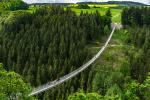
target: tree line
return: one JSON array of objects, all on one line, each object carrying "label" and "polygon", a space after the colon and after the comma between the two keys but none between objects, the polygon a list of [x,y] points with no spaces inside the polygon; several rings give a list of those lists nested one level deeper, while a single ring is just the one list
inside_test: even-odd
[{"label": "tree line", "polygon": [[[150,71],[150,47],[150,28],[149,30],[150,23],[150,15],[149,17],[150,12],[150,8],[148,7],[133,7],[129,8],[125,8],[122,13],[122,24],[126,27],[130,26],[129,27],[131,28],[127,28],[130,34],[130,38],[128,39],[128,43],[132,45],[130,49],[128,54],[130,62],[131,72],[131,78],[138,81],[140,83],[138,84],[143,84],[145,79],[147,78],[148,74]],[[148,100],[149,97],[145,97],[145,94],[140,91],[137,91],[137,96],[138,94],[139,99],[146,100]],[[146,95],[149,91],[150,90],[146,89]]]},{"label": "tree line", "polygon": [[131,59],[132,73],[133,78],[135,78],[139,80],[139,82],[143,82],[143,81],[147,75],[150,70],[148,66],[149,66],[149,54],[150,38],[150,31],[149,27],[150,23],[150,18],[149,14],[150,12],[150,8],[148,7],[131,7],[129,8],[125,8],[122,13],[122,22],[124,26],[129,26],[132,28],[128,28],[130,35],[129,41],[127,41],[133,45],[133,46],[131,50],[131,54],[129,55],[133,55],[129,58]]},{"label": "tree line", "polygon": [[[50,81],[57,79],[62,76],[67,74],[81,66],[85,62],[87,61],[90,55],[87,53],[86,44],[96,39],[99,40],[106,33],[104,29],[110,29],[111,19],[109,12],[105,16],[101,16],[97,10],[95,13],[91,14],[80,12],[82,13],[78,16],[72,11],[68,7],[65,11],[63,7],[57,6],[55,7],[44,7],[38,10],[32,14],[22,11],[13,12],[6,20],[2,22],[2,30],[0,36],[0,62],[2,62],[7,70],[13,70],[21,75],[29,82],[35,87]],[[87,80],[89,76],[88,75],[88,70],[82,74],[58,87],[48,91],[42,94],[38,97],[39,99],[54,100],[58,99],[63,100],[70,94],[76,91],[82,87],[85,89],[87,88],[87,83],[83,80]]]},{"label": "tree line", "polygon": [[149,26],[150,24],[150,15],[149,17],[150,11],[150,7],[131,7],[129,8],[125,8],[122,12],[122,24],[125,26],[142,26],[146,25]]},{"label": "tree line", "polygon": [[139,82],[143,82],[150,71],[150,66],[149,68],[150,62],[149,63],[150,59],[149,58],[150,54],[150,29],[147,27],[142,27],[144,28],[135,27],[137,28],[130,29],[131,35],[131,43],[133,43],[133,49],[132,47],[130,56],[131,61],[132,71],[131,70],[132,76],[133,78],[138,80]]}]

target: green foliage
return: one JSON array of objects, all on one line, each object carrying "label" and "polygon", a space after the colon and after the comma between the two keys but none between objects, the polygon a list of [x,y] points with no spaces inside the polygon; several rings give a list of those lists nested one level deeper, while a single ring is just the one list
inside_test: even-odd
[{"label": "green foliage", "polygon": [[103,100],[101,95],[100,95],[96,93],[85,93],[82,91],[78,92],[77,92],[74,94],[69,96],[68,99],[69,100]]},{"label": "green foliage", "polygon": [[144,85],[141,85],[142,94],[143,94],[145,100],[149,100],[150,96],[150,75],[149,73],[146,79],[143,84]]},{"label": "green foliage", "polygon": [[21,0],[2,0],[1,4],[0,4],[2,8],[0,9],[7,10],[13,10],[11,11],[17,10],[28,9],[29,8],[28,4],[27,4]]},{"label": "green foliage", "polygon": [[149,100],[150,96],[150,90],[149,92],[150,88],[150,77],[149,74],[143,84],[138,83],[137,81],[133,80],[129,81],[127,84],[126,83],[124,88],[125,90],[124,89],[125,99],[130,100],[142,100],[140,99],[145,100]]},{"label": "green foliage", "polygon": [[[123,30],[119,31],[114,34],[113,39],[113,43],[121,44],[121,46],[118,46],[121,50],[121,54],[119,50],[118,52],[117,46],[112,47],[108,47],[110,48],[109,52],[105,51],[106,53],[107,54],[104,53],[99,62],[100,63],[95,64],[95,65],[90,72],[90,77],[88,81],[88,92],[94,91],[99,93],[103,95],[103,100],[149,100],[150,96],[150,77],[148,76],[147,76],[150,70],[149,66],[150,64],[150,55],[150,32],[149,27],[147,27],[149,24],[149,18],[144,16],[147,16],[149,12],[149,8],[126,8],[129,10],[124,10],[122,17],[126,18],[124,20],[123,18],[123,23],[128,23],[125,25],[129,25],[134,26],[129,30],[131,31]],[[82,93],[82,97],[86,100],[86,95]],[[141,28],[135,26],[141,26],[145,25],[147,26]],[[111,16],[110,15],[108,10],[107,16]],[[82,100],[82,98],[78,98],[78,100]],[[107,31],[107,28],[104,28],[105,31]],[[147,20],[147,23],[145,23],[145,20]],[[118,58],[114,57],[117,55]],[[114,53],[116,52],[117,54]]]},{"label": "green foliage", "polygon": [[[144,8],[129,8],[124,10],[123,13],[125,13],[121,16],[125,17],[126,15],[126,19],[123,19],[124,26],[125,25],[129,25],[133,27],[130,29],[129,30],[130,36],[129,40],[131,44],[132,43],[133,46],[130,49],[128,53],[129,58],[131,66],[131,78],[136,80],[137,81],[132,81],[129,83],[127,84],[129,85],[124,88],[127,89],[125,95],[126,93],[126,99],[133,100],[133,99],[138,100],[148,100],[149,96],[149,87],[146,86],[149,86],[145,84],[149,84],[149,75],[147,78],[147,76],[150,71],[149,64],[150,66],[150,47],[150,40],[149,19],[150,18],[146,17],[150,10],[146,7],[142,7]],[[142,28],[140,27],[138,26],[142,26]],[[127,19],[128,17],[129,19],[129,20]],[[146,23],[144,22],[147,21]],[[127,88],[128,87],[130,88]]]},{"label": "green foliage", "polygon": [[78,4],[77,8],[80,9],[90,9],[90,5],[89,7],[88,4]]},{"label": "green foliage", "polygon": [[127,84],[125,84],[124,90],[125,88],[124,92],[126,93],[124,93],[125,97],[125,99],[130,100],[140,100],[139,96],[138,98],[138,93],[140,88],[140,84],[137,82],[133,80],[134,81],[132,81]]},{"label": "green foliage", "polygon": [[[104,52],[102,57],[99,59],[97,63],[95,63],[91,71],[92,75],[91,74],[92,78],[91,80],[92,87],[89,89],[87,90],[93,90],[91,91],[102,93],[100,94],[105,94],[107,90],[111,87],[116,84],[121,88],[124,84],[128,78],[131,74],[129,73],[131,72],[130,63],[128,59],[129,59],[126,55],[126,51],[128,51],[128,48],[127,50],[126,45],[124,46],[125,45],[120,46],[116,45],[116,46],[108,47],[105,52]],[[118,41],[115,37],[115,41],[114,42]],[[121,42],[119,41],[120,44],[123,44],[121,40]],[[113,33],[116,34],[118,33]]]},{"label": "green foliage", "polygon": [[[91,7],[90,9],[80,9],[72,7],[70,8],[75,12],[76,12],[77,15],[80,15],[81,12],[86,13],[90,13],[88,14],[93,13],[96,11],[100,12],[101,15],[105,15],[105,14],[109,8],[104,6],[104,7],[99,8],[95,8]],[[111,8],[110,11],[111,9],[112,17],[112,22],[122,23],[121,22],[121,13],[122,9],[117,9]]]},{"label": "green foliage", "polygon": [[149,60],[150,50],[149,46],[150,44],[150,37],[149,39],[150,32],[149,28],[143,27],[145,28],[141,28],[135,27],[137,28],[133,28],[130,30],[131,36],[131,43],[133,43],[134,47],[135,48],[130,49],[129,58],[130,56],[131,68],[131,72],[132,78],[136,79],[140,82],[143,82],[146,78],[147,75],[150,70],[150,68],[148,67],[150,64],[150,58]]},{"label": "green foliage", "polygon": [[108,26],[110,30],[111,28],[111,24],[108,24],[113,22],[111,21],[112,15],[110,10],[109,8],[106,12],[105,16],[108,18],[105,20],[105,22]]},{"label": "green foliage", "polygon": [[121,90],[119,86],[115,84],[116,85],[114,85],[108,89],[106,93],[105,98],[104,100],[123,100],[124,98]]},{"label": "green foliage", "polygon": [[143,84],[138,83],[136,80],[132,80],[130,77],[127,82],[123,85],[122,89],[116,84],[112,85],[111,87],[107,89],[107,92],[103,95],[105,96],[102,96],[96,93],[85,93],[82,91],[77,92],[72,95],[71,94],[68,98],[68,100],[149,100],[150,96],[150,76],[148,76],[144,82]]},{"label": "green foliage", "polygon": [[14,72],[8,72],[4,70],[2,64],[0,64],[0,99],[6,100],[10,99],[8,100],[14,100],[18,98],[19,99],[30,100],[34,100],[34,98],[28,96],[29,92],[31,91],[31,87],[27,84],[23,82],[22,78],[19,76],[21,75],[19,75]]},{"label": "green foliage", "polygon": [[110,31],[108,26],[107,26],[104,27],[104,31],[107,35]]},{"label": "green foliage", "polygon": [[125,8],[122,12],[122,24],[125,26],[137,26],[150,25],[150,16],[149,15],[150,11],[150,7],[131,7],[129,8]]},{"label": "green foliage", "polygon": [[[68,7],[65,11],[62,7],[56,6],[58,7],[44,7],[31,14],[23,11],[18,11],[10,13],[3,23],[2,30],[0,36],[0,62],[3,62],[7,70],[12,70],[24,76],[25,79],[33,85],[31,86],[37,86],[56,79],[62,76],[67,74],[81,66],[84,62],[88,60],[89,55],[87,53],[86,44],[94,40],[99,39],[105,34],[104,27],[108,25],[104,21],[106,17],[101,16],[98,12],[91,14],[85,14],[81,13],[79,17],[72,11]],[[39,99],[43,99],[52,98],[52,100],[57,99],[62,100],[66,99],[68,95],[76,90],[81,87],[86,88],[87,81],[84,81],[88,79],[88,74],[84,74],[79,76],[72,80],[68,81],[67,83],[62,85],[58,88],[55,88],[42,94],[39,97]],[[89,73],[88,69],[85,73]]]},{"label": "green foliage", "polygon": [[115,39],[118,44],[127,44],[131,43],[131,36],[130,32],[129,32],[126,30],[116,30],[114,36],[113,34],[113,39]]}]

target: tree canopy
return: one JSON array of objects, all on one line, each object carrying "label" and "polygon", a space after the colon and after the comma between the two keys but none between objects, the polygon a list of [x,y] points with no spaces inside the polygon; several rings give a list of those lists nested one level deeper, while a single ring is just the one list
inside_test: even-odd
[{"label": "tree canopy", "polygon": [[15,10],[19,10],[28,9],[29,8],[28,3],[27,5],[24,1],[20,0],[2,0],[1,4],[0,2],[1,8],[1,9],[6,10],[10,10],[14,11]]},{"label": "tree canopy", "polygon": [[25,83],[24,82],[19,74],[18,74],[14,72],[7,72],[3,67],[1,63],[0,66],[0,98],[3,100],[13,100],[18,99],[22,100],[20,99],[27,100],[34,100],[34,98],[28,96],[28,95],[31,90],[31,88],[29,84]]},{"label": "tree canopy", "polygon": [[122,21],[122,24],[125,26],[134,26],[132,27],[138,26],[142,26],[146,25],[149,26],[150,24],[150,15],[149,17],[150,11],[150,7],[128,7],[130,8],[125,8],[122,12],[122,19],[121,17]]},{"label": "tree canopy", "polygon": [[[3,62],[7,70],[12,70],[18,73],[23,76],[26,80],[32,84],[32,86],[38,86],[54,80],[62,76],[67,74],[80,67],[84,62],[88,60],[91,55],[87,53],[87,49],[86,45],[90,42],[94,40],[100,40],[106,33],[103,27],[108,27],[112,23],[105,23],[106,19],[110,19],[110,17],[106,16],[105,17],[101,16],[99,12],[96,12],[92,14],[82,13],[78,16],[72,11],[68,7],[65,11],[64,8],[59,6],[53,7],[43,7],[39,9],[35,12],[31,14],[23,11],[12,12],[3,22],[2,29],[0,36],[1,40],[0,41],[0,62]],[[58,88],[59,89],[55,88],[50,91],[47,91],[39,96],[39,99],[47,98],[63,100],[67,98],[67,94],[68,95],[76,90],[81,87],[88,88],[84,85],[88,83],[84,81],[88,78],[88,74],[78,75],[75,79],[69,81]],[[84,82],[79,82],[82,80]]]}]

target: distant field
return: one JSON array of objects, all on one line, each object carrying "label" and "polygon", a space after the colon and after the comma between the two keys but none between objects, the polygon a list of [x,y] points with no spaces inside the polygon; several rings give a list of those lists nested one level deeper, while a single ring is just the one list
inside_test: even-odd
[{"label": "distant field", "polygon": [[92,13],[94,13],[96,11],[100,12],[101,16],[102,14],[103,16],[110,7],[112,14],[112,21],[115,22],[120,23],[121,21],[121,13],[122,9],[117,9],[115,8],[122,6],[118,4],[88,4],[89,7],[90,5],[90,9],[79,9],[77,8],[78,4],[72,4],[68,6],[71,7],[72,10],[76,12],[77,15],[81,15],[80,14],[82,10],[85,14],[85,12]]},{"label": "distant field", "polygon": [[[88,4],[88,6],[93,7],[100,7],[104,8],[117,7],[120,5],[116,4]],[[72,4],[68,6],[72,7],[77,7],[79,5],[77,4]]]},{"label": "distant field", "polygon": [[96,4],[89,4],[90,7],[100,7],[107,8],[114,7],[118,7],[120,5],[114,4],[102,4],[104,5]]},{"label": "distant field", "polygon": [[[81,15],[80,14],[82,10],[85,14],[87,12],[90,13],[94,13],[96,11],[100,12],[101,15],[104,15],[108,9],[109,8],[96,8],[84,9],[70,8],[74,11],[75,11],[77,15]],[[122,10],[121,9],[117,9],[111,8],[112,16],[112,21],[115,22],[120,22],[121,20],[121,12]]]},{"label": "distant field", "polygon": [[[90,13],[94,13],[96,11],[100,12],[101,16],[102,14],[103,16],[110,7],[112,14],[112,21],[115,22],[120,23],[121,21],[121,13],[122,9],[117,9],[114,7],[119,7],[119,5],[115,4],[89,4],[90,8],[91,9],[78,9],[77,6],[79,4],[73,4],[68,6],[71,7],[72,10],[76,12],[77,15],[81,15],[80,14],[82,10],[85,14],[86,12]],[[32,13],[36,11],[36,9],[40,8],[39,7],[35,7],[31,5],[28,10],[25,11]]]}]

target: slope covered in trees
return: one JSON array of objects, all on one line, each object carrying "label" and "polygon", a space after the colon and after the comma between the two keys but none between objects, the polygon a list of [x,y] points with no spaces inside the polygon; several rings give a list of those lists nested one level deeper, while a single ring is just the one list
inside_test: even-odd
[{"label": "slope covered in trees", "polygon": [[[108,29],[111,23],[109,13],[102,17],[97,11],[93,14],[82,13],[78,16],[68,8],[64,11],[62,7],[45,7],[38,10],[32,14],[20,11],[11,13],[3,22],[2,30],[0,36],[1,40],[0,43],[0,62],[2,62],[7,70],[12,70],[24,76],[25,79],[33,85],[31,86],[37,86],[47,82],[51,81],[60,77],[66,74],[79,67],[87,60],[90,55],[87,53],[86,46],[89,42],[95,40],[95,39],[99,40],[105,33],[104,29]],[[71,80],[57,88],[51,90],[46,92],[39,97],[39,99],[47,99],[51,98],[53,100],[58,99],[63,100],[71,93],[75,91],[82,86],[85,90],[87,88],[86,84],[88,84],[83,80],[88,80],[88,74],[83,74]],[[83,73],[89,73],[87,71]]]},{"label": "slope covered in trees", "polygon": [[[150,38],[149,34],[150,36],[150,31],[149,27],[145,26],[140,27],[136,26],[135,26],[130,29],[129,28],[130,36],[129,43],[133,45],[132,46],[130,49],[128,54],[127,54],[129,57],[130,64],[131,70],[131,77],[132,79],[137,81],[138,83],[137,88],[139,89],[136,92],[137,97],[141,100],[149,100],[150,96],[149,98],[150,93],[149,90],[149,86],[147,89],[148,84],[149,84],[148,80],[150,79],[145,79],[149,76],[150,70],[150,58],[149,60],[150,52]],[[147,82],[148,82],[148,83],[144,83]]]},{"label": "slope covered in trees", "polygon": [[130,41],[134,48],[131,49],[130,57],[132,69],[132,77],[136,79],[140,82],[143,82],[147,75],[150,71],[149,64],[150,66],[149,57],[150,53],[149,55],[150,37],[150,28],[149,30],[150,22],[150,15],[149,17],[150,12],[150,8],[148,7],[144,7],[140,8],[128,8],[123,10],[122,15],[122,22],[124,26],[130,26],[133,28],[129,28],[130,33]]},{"label": "slope covered in trees", "polygon": [[93,65],[91,70],[90,73],[91,78],[87,81],[89,82],[87,91],[83,92],[79,91],[73,94],[68,97],[68,100],[89,100],[92,98],[100,100],[149,100],[150,96],[149,88],[150,80],[149,82],[150,62],[150,47],[150,35],[149,22],[150,20],[148,15],[149,9],[150,8],[127,8],[123,10],[122,15],[122,22],[125,27],[126,28],[114,33],[112,44],[107,49],[102,56],[99,61]]},{"label": "slope covered in trees", "polygon": [[[115,33],[112,40],[113,41],[100,58],[92,67],[92,68],[89,73],[90,77],[88,81],[88,87],[87,91],[83,90],[85,92],[79,91],[73,94],[68,97],[68,100],[83,100],[81,99],[87,100],[91,100],[88,98],[96,98],[94,99],[100,98],[97,100],[149,100],[149,94],[150,96],[149,89],[149,78],[150,78],[148,74],[145,75],[145,77],[141,83],[138,79],[137,79],[133,77],[133,73],[138,73],[135,75],[139,75],[138,77],[140,78],[140,74],[142,74],[142,71],[138,70],[141,72],[137,72],[137,70],[141,66],[140,68],[140,69],[144,67],[144,66],[139,65],[141,64],[140,63],[134,62],[134,67],[132,63],[132,61],[140,61],[138,60],[132,57],[137,57],[138,52],[134,51],[139,49],[140,48],[135,48],[130,41],[131,32],[130,32],[126,30],[121,30],[117,32],[115,32]],[[96,48],[94,46],[92,50]],[[135,68],[137,68],[136,69],[132,69]]]},{"label": "slope covered in trees", "polygon": [[134,47],[134,49],[133,47],[130,55],[131,55],[132,72],[130,73],[132,73],[132,77],[136,79],[140,82],[144,82],[143,81],[146,77],[150,71],[150,66],[149,68],[150,62],[150,58],[149,60],[150,56],[149,58],[150,54],[150,29],[147,27],[145,27],[141,28],[138,27],[134,28],[130,30],[132,35],[131,36],[131,42],[133,43]]},{"label": "slope covered in trees", "polygon": [[138,7],[131,7],[129,8],[125,8],[122,12],[122,19],[121,17],[122,21],[122,24],[125,26],[132,26],[133,27],[139,25],[137,26],[150,25],[150,7],[140,7],[142,8]]},{"label": "slope covered in trees", "polygon": [[[143,84],[138,83],[138,82],[133,80],[129,82],[126,84],[125,85],[127,86],[122,89],[124,90],[118,89],[120,88],[116,85],[112,86],[104,96],[99,94],[95,92],[89,93],[85,93],[82,91],[81,90],[69,96],[67,100],[149,100],[150,96],[149,90],[150,88],[150,76],[147,76],[147,77]],[[140,97],[142,94],[142,98]],[[138,94],[141,93],[140,95]]]},{"label": "slope covered in trees", "polygon": [[[100,49],[99,45],[103,36],[110,31],[112,14],[109,9],[104,16],[101,16],[99,12],[97,11],[91,14],[81,12],[81,14],[77,16],[75,12],[71,11],[68,7],[64,11],[63,7],[56,6],[56,7],[45,6],[32,13],[27,13],[27,11],[23,11],[7,12],[7,15],[0,16],[0,62],[4,64],[6,71],[1,67],[0,68],[1,79],[0,80],[1,88],[0,99],[10,98],[12,97],[16,98],[19,92],[23,92],[21,96],[24,99],[28,93],[29,89],[28,85],[24,84],[19,75],[9,71],[14,71],[23,76],[26,81],[32,84],[32,88],[54,80],[62,76],[67,74],[81,66],[85,62]],[[150,9],[145,7],[139,8],[131,7],[133,8],[125,8],[122,13],[122,25],[126,28],[115,32],[111,44],[98,61],[85,71],[76,77],[57,87],[38,95],[38,99],[50,100],[48,99],[55,100],[92,100],[90,99],[99,100],[149,100],[150,92],[150,78],[148,73],[150,72],[150,56],[150,28],[149,30],[150,20],[149,13]],[[15,82],[19,82],[17,88],[10,87],[9,83],[12,83],[12,86],[16,87]],[[94,41],[100,41],[95,45],[98,47],[92,47]],[[10,93],[15,91],[15,95]],[[12,82],[9,81],[11,76]],[[7,86],[3,83],[9,84]],[[2,88],[9,88],[9,90]]]}]

